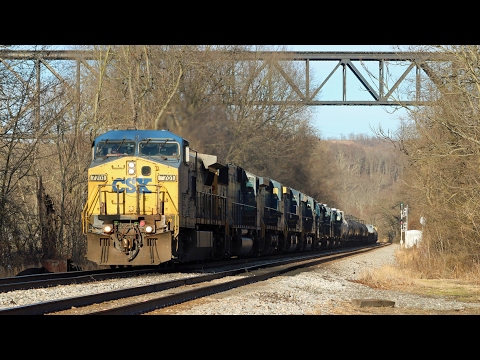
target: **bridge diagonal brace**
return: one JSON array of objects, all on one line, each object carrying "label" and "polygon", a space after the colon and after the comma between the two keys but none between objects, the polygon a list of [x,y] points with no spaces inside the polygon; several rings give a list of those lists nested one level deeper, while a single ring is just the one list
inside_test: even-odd
[{"label": "bridge diagonal brace", "polygon": [[358,70],[350,60],[342,60],[342,62],[346,65],[347,65],[357,78],[372,96],[375,100],[375,101],[379,101],[379,96],[376,92],[368,82]]},{"label": "bridge diagonal brace", "polygon": [[422,62],[417,65],[426,73],[426,74],[435,85],[440,89],[442,89],[444,84],[443,83],[441,80],[435,73],[431,68],[426,62]]},{"label": "bridge diagonal brace", "polygon": [[47,62],[42,59],[39,59],[42,64],[49,69],[54,76],[63,83],[66,84],[71,90],[71,85],[62,78]]},{"label": "bridge diagonal brace", "polygon": [[400,77],[394,85],[388,92],[385,96],[385,97],[387,100],[398,87],[415,65],[415,64],[413,61]]},{"label": "bridge diagonal brace", "polygon": [[18,80],[20,80],[27,89],[29,87],[26,81],[12,68],[9,64],[4,61],[4,59],[0,58],[0,62],[4,64],[4,66],[16,76]]},{"label": "bridge diagonal brace", "polygon": [[313,99],[322,88],[329,79],[335,72],[341,64],[341,61],[340,61],[330,73],[322,83],[316,90],[314,90],[311,96],[311,97],[307,100],[312,101]]},{"label": "bridge diagonal brace", "polygon": [[277,69],[287,82],[299,96],[301,100],[306,100],[306,95],[301,92],[301,91],[291,78],[283,69],[278,63],[278,61],[274,60],[273,62],[273,66]]},{"label": "bridge diagonal brace", "polygon": [[242,93],[246,93],[245,94],[248,92],[248,88],[251,86],[253,81],[261,72],[267,65],[268,64],[264,61],[261,66],[254,71],[253,76],[250,76],[246,83],[242,89]]},{"label": "bridge diagonal brace", "polygon": [[91,73],[96,75],[97,76],[98,76],[98,72],[91,67],[84,59],[80,59],[81,64],[83,64]]}]

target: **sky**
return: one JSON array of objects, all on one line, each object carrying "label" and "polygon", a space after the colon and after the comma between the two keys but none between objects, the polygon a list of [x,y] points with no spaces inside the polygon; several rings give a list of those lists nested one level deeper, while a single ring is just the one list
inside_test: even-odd
[{"label": "sky", "polygon": [[[318,106],[312,106],[314,113],[313,123],[315,127],[320,133],[322,138],[347,138],[351,134],[363,134],[373,138],[376,134],[371,130],[381,126],[383,130],[393,133],[396,131],[400,123],[399,117],[406,116],[406,110],[402,109],[395,110],[395,107],[389,106],[329,106],[322,105]],[[393,45],[286,45],[291,51],[315,51],[362,52],[366,51],[371,52],[394,52]],[[341,91],[342,87],[341,74],[341,67],[335,71],[338,81],[331,82],[335,77],[330,78],[323,88],[322,98],[326,100],[341,100]],[[349,69],[347,72],[347,100],[374,100],[370,95],[362,98],[350,98],[349,95],[354,96],[356,91],[364,91],[359,89],[361,85]],[[330,63],[328,70],[325,74],[319,75],[322,82],[334,67],[335,63]],[[327,96],[327,92],[339,94],[333,98]],[[372,62],[377,68],[379,62]],[[315,71],[311,64],[311,70]],[[373,85],[374,81],[368,81]],[[357,68],[358,64],[354,63]]]}]

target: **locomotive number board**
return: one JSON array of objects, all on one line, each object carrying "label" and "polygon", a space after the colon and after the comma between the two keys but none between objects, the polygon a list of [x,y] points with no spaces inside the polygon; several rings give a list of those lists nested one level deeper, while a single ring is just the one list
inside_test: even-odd
[{"label": "locomotive number board", "polygon": [[176,181],[176,175],[163,175],[159,174],[158,177],[158,181]]},{"label": "locomotive number board", "polygon": [[105,174],[91,174],[90,177],[90,181],[101,181],[103,182],[107,180],[107,175]]}]

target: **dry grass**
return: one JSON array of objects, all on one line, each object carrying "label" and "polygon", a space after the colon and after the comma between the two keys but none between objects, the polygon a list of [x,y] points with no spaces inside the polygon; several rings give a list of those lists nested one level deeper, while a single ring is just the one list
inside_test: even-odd
[{"label": "dry grass", "polygon": [[327,309],[316,309],[309,313],[306,314],[311,315],[321,315],[326,313],[334,315],[480,315],[480,309],[465,309],[443,310],[430,310],[411,308],[374,307],[364,307],[362,308],[355,305],[350,301],[341,301],[336,303]]},{"label": "dry grass", "polygon": [[366,271],[360,274],[359,280],[356,282],[378,289],[396,290],[414,293],[427,296],[448,298],[466,302],[480,302],[480,279],[478,266],[472,266],[469,268],[465,266],[459,266],[453,267],[453,271],[445,266],[449,261],[445,259],[438,259],[434,260],[425,258],[425,252],[420,249],[403,249],[397,250],[396,254],[397,266],[386,265],[378,269]]},{"label": "dry grass", "polygon": [[444,253],[432,252],[427,246],[422,247],[398,250],[395,254],[399,268],[407,271],[416,278],[427,279],[453,279],[468,282],[475,284],[480,284],[480,264],[472,261],[472,257],[467,253]]},{"label": "dry grass", "polygon": [[389,265],[385,265],[379,269],[365,271],[361,273],[358,282],[369,286],[373,288],[380,289],[388,289],[394,286],[400,286],[415,285],[416,281],[416,278],[413,273],[409,270],[404,269],[400,269],[394,266]]}]

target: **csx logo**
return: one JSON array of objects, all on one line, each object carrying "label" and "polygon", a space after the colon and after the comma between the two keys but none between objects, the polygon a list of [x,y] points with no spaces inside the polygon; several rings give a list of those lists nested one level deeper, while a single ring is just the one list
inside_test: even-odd
[{"label": "csx logo", "polygon": [[112,188],[113,192],[117,192],[135,193],[137,184],[139,185],[139,193],[149,193],[153,192],[146,187],[147,183],[151,182],[153,180],[150,178],[127,178],[125,179],[115,179],[112,184]]}]

